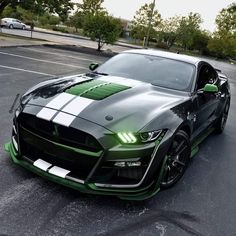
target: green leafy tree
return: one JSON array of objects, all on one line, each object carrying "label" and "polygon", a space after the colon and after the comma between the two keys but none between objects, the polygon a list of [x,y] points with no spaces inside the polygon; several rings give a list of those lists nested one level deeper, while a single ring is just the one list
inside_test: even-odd
[{"label": "green leafy tree", "polygon": [[229,36],[235,36],[236,34],[236,3],[232,3],[232,4],[227,7],[227,8],[222,9],[220,13],[217,15],[216,20],[217,30],[219,35],[222,36],[228,35]]},{"label": "green leafy tree", "polygon": [[200,24],[203,22],[200,15],[201,14],[189,12],[188,16],[184,16],[181,18],[179,28],[177,29],[177,33],[178,41],[182,46],[183,48],[187,49],[191,49],[193,48],[193,44],[194,36],[200,29]]},{"label": "green leafy tree", "polygon": [[103,12],[104,10],[105,9],[101,6],[104,1],[105,0],[83,0],[83,2],[78,4],[77,3],[78,12],[82,12],[85,15],[94,15],[98,13],[99,12]]},{"label": "green leafy tree", "polygon": [[217,30],[214,32],[213,36],[209,41],[208,45],[208,49],[216,56],[222,58],[236,58],[236,3],[234,3],[225,8],[223,8],[217,16],[216,19]]},{"label": "green leafy tree", "polygon": [[209,54],[208,45],[208,43],[210,39],[210,33],[206,31],[203,31],[199,30],[195,32],[193,36],[192,47],[193,49],[198,50],[201,54],[205,54],[205,55]]},{"label": "green leafy tree", "polygon": [[212,55],[213,55],[220,58],[232,58],[236,59],[236,40],[232,38],[228,37],[214,37],[210,39],[208,43],[208,48]]},{"label": "green leafy tree", "polygon": [[118,38],[121,33],[122,29],[122,25],[120,20],[108,15],[106,12],[98,12],[97,14],[93,15],[87,15],[84,22],[84,27],[83,27],[85,34],[91,38],[92,40],[97,41],[98,45],[98,46],[97,50],[100,51],[104,44],[113,44]]},{"label": "green leafy tree", "polygon": [[75,5],[70,1],[72,0],[1,0],[0,5],[0,14],[2,13],[5,8],[5,7],[10,6],[14,9],[18,6],[26,10],[29,10],[33,13],[38,15],[42,15],[46,12],[51,13],[56,13],[62,18],[66,15],[67,15],[69,11],[73,9],[73,5]]},{"label": "green leafy tree", "polygon": [[155,38],[156,36],[156,32],[161,22],[161,17],[160,13],[156,10],[154,10],[153,15],[152,14],[153,4],[146,4],[142,6],[141,7],[136,13],[132,22],[131,29],[131,36],[136,39],[140,39],[142,40],[147,35],[149,24],[151,17],[152,16],[150,34],[150,38]]},{"label": "green leafy tree", "polygon": [[177,33],[177,31],[180,25],[181,17],[179,16],[175,16],[173,17],[172,17],[162,21],[160,25],[160,30],[158,33],[158,39],[159,43],[165,43],[167,47],[167,48],[171,48],[176,41],[178,36]]},{"label": "green leafy tree", "polygon": [[70,17],[68,22],[66,23],[70,26],[75,27],[77,33],[78,29],[83,28],[85,18],[89,15],[94,15],[100,12],[104,11],[104,8],[101,6],[104,1],[105,0],[83,0],[82,3],[80,3],[76,4],[77,8],[76,12]]}]

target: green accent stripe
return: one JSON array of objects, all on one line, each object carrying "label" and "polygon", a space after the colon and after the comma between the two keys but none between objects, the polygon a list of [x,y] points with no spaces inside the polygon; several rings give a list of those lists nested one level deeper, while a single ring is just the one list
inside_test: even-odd
[{"label": "green accent stripe", "polygon": [[137,197],[137,200],[142,200],[142,196],[147,195],[145,194],[149,191],[145,188],[143,188],[132,190],[132,192],[128,190],[129,191],[127,191],[123,189],[119,191],[121,192],[114,192],[109,189],[106,191],[102,191],[94,186],[94,184],[81,184],[70,180],[55,176],[47,172],[43,171],[24,160],[16,158],[16,156],[14,152],[13,147],[11,142],[8,143],[4,145],[5,149],[5,150],[9,152],[11,156],[11,158],[14,163],[19,165],[39,175],[56,183],[78,190],[82,192],[91,194],[108,195],[115,195],[120,198],[127,198],[127,200],[130,196],[132,199],[136,197]]},{"label": "green accent stripe", "polygon": [[78,84],[66,90],[65,92],[70,94],[87,98],[95,100],[101,100],[108,97],[125,90],[129,89],[130,87],[118,84],[106,82],[101,80],[92,80],[92,81],[81,83],[83,84]]}]

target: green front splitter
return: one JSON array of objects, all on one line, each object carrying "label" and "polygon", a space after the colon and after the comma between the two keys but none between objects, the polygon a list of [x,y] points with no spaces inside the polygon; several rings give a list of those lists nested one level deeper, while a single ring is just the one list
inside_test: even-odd
[{"label": "green front splitter", "polygon": [[[148,186],[144,188],[134,189],[120,189],[122,190],[116,189],[109,189],[97,187],[94,183],[82,184],[50,174],[50,173],[43,171],[24,160],[18,158],[18,155],[12,143],[10,142],[6,144],[5,143],[4,148],[5,150],[10,153],[11,158],[14,163],[19,165],[38,175],[56,183],[66,186],[84,193],[104,195],[113,195],[118,197],[119,198],[127,200],[144,200],[149,198],[156,194],[160,189],[160,183],[162,175],[163,174],[160,174],[160,175],[157,181],[152,183]],[[165,162],[164,160],[163,165],[164,167]],[[162,169],[161,173],[163,172],[163,170]]]},{"label": "green front splitter", "polygon": [[[122,189],[102,188],[98,187],[93,183],[82,184],[50,174],[50,173],[43,171],[24,160],[18,158],[17,159],[18,155],[11,142],[4,145],[5,150],[10,153],[11,158],[15,164],[17,164],[35,173],[36,174],[56,183],[66,186],[84,193],[104,195],[111,195],[116,196],[121,199],[128,200],[135,200],[139,201],[144,200],[150,198],[160,191],[160,185],[163,175],[165,171],[166,162],[168,158],[167,155],[163,160],[159,176],[156,181],[154,181],[148,186],[144,188],[128,189]],[[192,146],[191,157],[195,156],[199,150],[198,146],[205,138],[211,134],[214,129],[207,129],[207,132],[200,137]]]}]

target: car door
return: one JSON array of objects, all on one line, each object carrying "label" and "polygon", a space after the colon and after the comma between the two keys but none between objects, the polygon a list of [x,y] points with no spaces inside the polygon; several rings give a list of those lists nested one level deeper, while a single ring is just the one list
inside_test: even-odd
[{"label": "car door", "polygon": [[217,93],[205,93],[204,94],[203,89],[206,84],[216,84],[218,79],[218,76],[215,70],[210,65],[206,63],[202,63],[199,67],[198,72],[194,95],[193,96],[194,111],[195,116],[194,129],[196,135],[200,133],[208,127],[213,121],[216,118],[215,113],[220,100],[219,99],[219,94]]}]

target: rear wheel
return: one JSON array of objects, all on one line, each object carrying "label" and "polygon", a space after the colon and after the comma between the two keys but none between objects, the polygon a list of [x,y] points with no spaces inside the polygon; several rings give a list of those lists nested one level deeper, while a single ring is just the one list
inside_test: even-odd
[{"label": "rear wheel", "polygon": [[178,181],[183,175],[188,165],[190,159],[191,151],[191,147],[189,139],[189,137],[186,132],[185,132],[181,130],[176,133],[169,150],[167,154],[168,158],[166,163],[164,172],[163,177],[161,183],[161,188],[165,189],[171,187],[178,182]]},{"label": "rear wheel", "polygon": [[22,29],[23,30],[27,29],[26,28],[23,24]]},{"label": "rear wheel", "polygon": [[10,29],[13,29],[13,25],[11,23],[9,26]]},{"label": "rear wheel", "polygon": [[230,105],[230,101],[228,100],[220,117],[215,126],[215,129],[216,133],[221,134],[223,131],[225,127],[227,121]]}]

